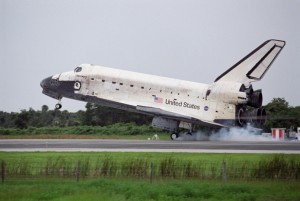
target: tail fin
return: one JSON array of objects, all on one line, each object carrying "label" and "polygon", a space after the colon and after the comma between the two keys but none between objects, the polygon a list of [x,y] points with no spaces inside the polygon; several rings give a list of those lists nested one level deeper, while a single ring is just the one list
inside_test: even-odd
[{"label": "tail fin", "polygon": [[267,41],[262,44],[241,60],[225,72],[218,77],[214,82],[223,81],[232,81],[242,83],[248,86],[251,82],[261,80],[267,71],[282,49],[285,45],[285,41],[277,40],[272,39]]}]

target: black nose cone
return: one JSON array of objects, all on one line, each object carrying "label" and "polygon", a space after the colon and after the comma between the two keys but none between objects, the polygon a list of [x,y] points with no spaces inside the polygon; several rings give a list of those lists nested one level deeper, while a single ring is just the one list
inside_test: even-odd
[{"label": "black nose cone", "polygon": [[51,77],[49,77],[44,79],[40,82],[40,86],[44,89],[45,88],[49,88],[51,80]]},{"label": "black nose cone", "polygon": [[52,76],[49,77],[44,79],[40,82],[40,86],[41,86],[43,90],[42,93],[53,98],[57,99],[61,99],[61,94],[60,96],[58,85],[59,85],[59,81],[56,79],[52,79]]},{"label": "black nose cone", "polygon": [[45,85],[45,79],[43,79],[40,83],[40,85],[43,89]]}]

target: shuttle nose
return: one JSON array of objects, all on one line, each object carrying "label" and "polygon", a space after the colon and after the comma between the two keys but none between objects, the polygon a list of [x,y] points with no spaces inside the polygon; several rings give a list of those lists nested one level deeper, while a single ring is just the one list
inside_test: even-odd
[{"label": "shuttle nose", "polygon": [[40,85],[43,89],[45,84],[45,79],[43,79],[40,83]]},{"label": "shuttle nose", "polygon": [[43,90],[42,93],[56,99],[61,99],[61,96],[59,90],[59,81],[55,79],[51,79],[54,77],[52,76],[51,76],[44,79],[40,82],[40,86],[41,86]]},{"label": "shuttle nose", "polygon": [[56,74],[56,75],[48,77],[44,79],[40,82],[40,86],[42,87],[42,93],[53,98],[60,100],[63,96],[66,97],[73,97],[74,95],[74,90],[79,90],[80,88],[80,84],[78,81],[79,85],[75,85],[75,81],[69,80],[60,80],[60,74]]},{"label": "shuttle nose", "polygon": [[51,77],[50,77],[43,79],[40,83],[40,85],[43,89],[49,87],[51,79]]}]

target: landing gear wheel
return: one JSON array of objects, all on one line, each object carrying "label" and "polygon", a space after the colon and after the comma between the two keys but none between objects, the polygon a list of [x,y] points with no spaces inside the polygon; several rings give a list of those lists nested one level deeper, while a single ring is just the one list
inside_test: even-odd
[{"label": "landing gear wheel", "polygon": [[55,106],[55,108],[59,110],[60,109],[62,108],[62,105],[59,103],[58,102]]},{"label": "landing gear wheel", "polygon": [[170,137],[172,140],[176,140],[179,136],[179,134],[177,133],[171,133]]}]

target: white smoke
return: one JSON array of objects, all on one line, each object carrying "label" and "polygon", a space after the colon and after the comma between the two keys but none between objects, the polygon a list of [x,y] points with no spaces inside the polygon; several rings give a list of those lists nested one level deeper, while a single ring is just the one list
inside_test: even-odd
[{"label": "white smoke", "polygon": [[240,128],[240,127],[227,128],[223,128],[217,131],[209,131],[211,132],[206,131],[202,131],[200,130],[195,133],[192,134],[194,135],[185,134],[181,134],[178,140],[197,141],[269,141],[273,140],[271,137],[271,135],[267,136],[261,134],[261,130],[250,126],[249,124],[247,127]]}]

